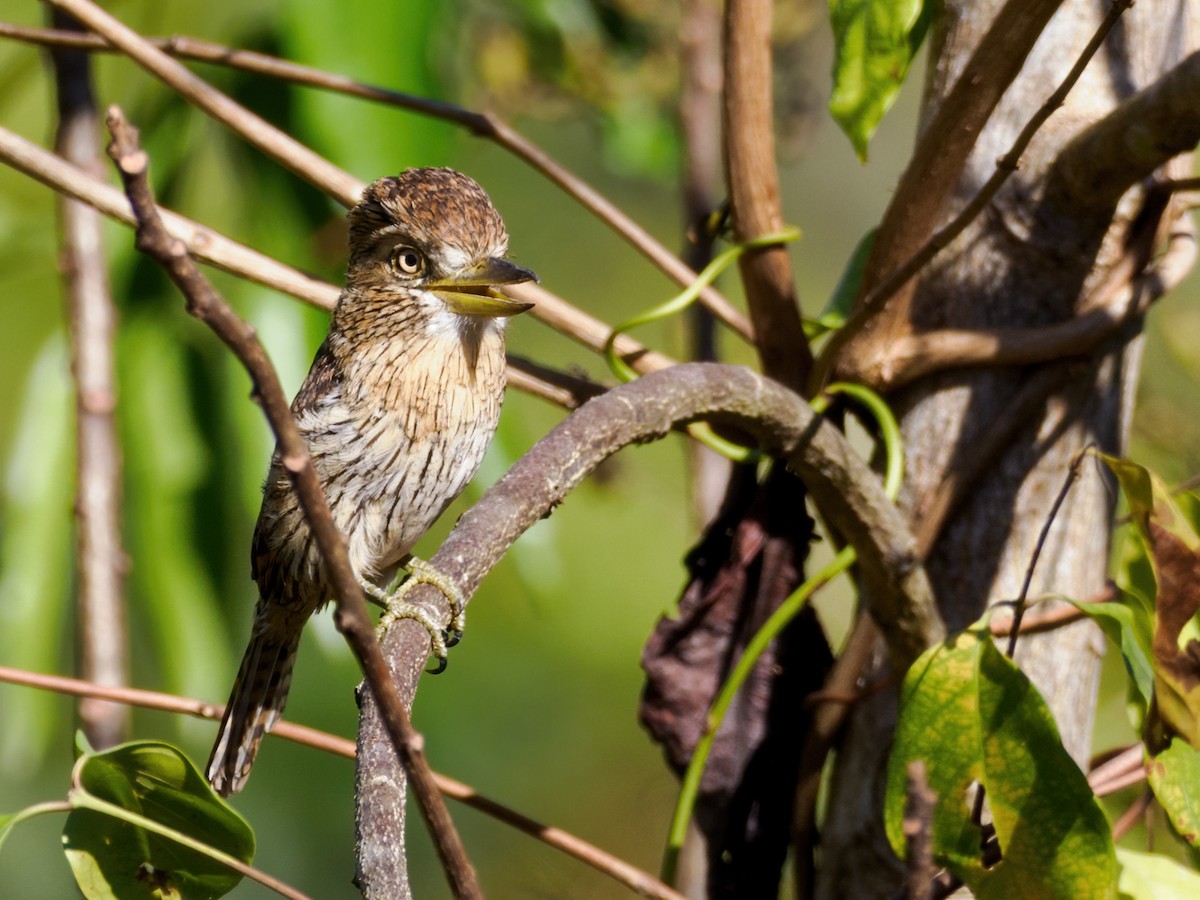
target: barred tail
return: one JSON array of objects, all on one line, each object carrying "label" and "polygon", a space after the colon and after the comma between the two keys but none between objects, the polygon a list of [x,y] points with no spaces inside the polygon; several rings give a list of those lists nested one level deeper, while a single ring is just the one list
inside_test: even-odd
[{"label": "barred tail", "polygon": [[282,714],[287,696],[302,629],[260,628],[256,628],[242,661],[207,768],[208,781],[219,795],[226,797],[240,790],[248,777],[262,739]]}]

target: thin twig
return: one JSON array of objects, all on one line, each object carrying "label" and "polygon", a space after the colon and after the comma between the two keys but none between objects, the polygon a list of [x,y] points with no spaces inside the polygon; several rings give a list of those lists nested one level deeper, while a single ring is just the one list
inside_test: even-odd
[{"label": "thin twig", "polygon": [[1174,193],[1193,192],[1200,191],[1200,177],[1195,177],[1191,178],[1183,178],[1173,179],[1163,182],[1160,186],[1161,189]]},{"label": "thin twig", "polygon": [[1112,826],[1113,841],[1118,841],[1126,835],[1148,811],[1154,801],[1155,796],[1152,790],[1147,789],[1143,791],[1115,821]]},{"label": "thin twig", "polygon": [[927,900],[931,896],[934,876],[936,871],[933,855],[932,821],[937,797],[928,784],[925,764],[920,760],[912,760],[907,766],[907,796],[902,826],[907,848],[906,861],[908,892],[908,900]]},{"label": "thin twig", "polygon": [[540,364],[526,358],[509,353],[507,357],[508,369],[507,375],[509,387],[518,389],[569,410],[577,408],[589,399],[605,392],[607,387],[583,376],[560,371]]},{"label": "thin twig", "polygon": [[1069,466],[1067,475],[1061,488],[1052,505],[1035,544],[1025,575],[1020,592],[1014,604],[1006,655],[1011,659],[1014,655],[1018,638],[1022,630],[1022,622],[1026,609],[1026,603],[1036,566],[1055,519],[1071,488],[1079,475],[1082,462],[1087,454],[1088,447],[1074,456]]},{"label": "thin twig", "polygon": [[137,133],[126,121],[118,108],[111,107],[107,120],[113,139],[109,152],[119,171],[138,220],[137,247],[160,263],[187,300],[188,311],[209,326],[244,364],[254,384],[254,396],[261,405],[277,439],[280,457],[315,539],[337,602],[335,621],[355,653],[373,697],[378,701],[392,743],[410,779],[456,897],[483,897],[477,879],[425,760],[422,737],[414,730],[379,647],[364,597],[349,560],[343,535],[338,531],[276,373],[255,333],[225,303],[197,269],[181,243],[172,239],[160,219],[146,178],[148,159],[138,144]]},{"label": "thin twig", "polygon": [[[145,39],[148,44],[170,56],[215,64],[398,107],[465,127],[477,136],[489,139],[529,164],[597,217],[676,283],[684,287],[694,281],[697,274],[622,210],[524,136],[492,114],[476,112],[451,104],[371,85],[264,54],[233,48],[185,36],[174,36],[167,39]],[[0,36],[51,46],[68,46],[95,52],[110,52],[115,49],[98,36],[76,36],[48,30],[0,23]],[[747,340],[754,339],[748,318],[711,285],[701,292],[697,301],[737,334]]]},{"label": "thin twig", "polygon": [[[338,288],[266,256],[176,213],[160,208],[161,216],[171,237],[182,242],[194,257],[218,268],[289,295],[327,311],[332,310],[340,292]],[[129,201],[122,191],[9,130],[0,127],[0,161],[56,191],[87,204],[114,220],[131,227],[136,223]]]},{"label": "thin twig", "polygon": [[1145,779],[1146,775],[1144,760],[1145,747],[1139,743],[1130,746],[1091,769],[1087,776],[1089,785],[1098,796],[1105,796]]},{"label": "thin twig", "polygon": [[[448,776],[433,772],[439,790],[446,796],[515,828],[594,868],[643,896],[668,900],[679,900],[680,895],[646,872],[560,828],[542,824],[478,792],[475,788]],[[155,691],[124,687],[109,687],[70,677],[30,672],[0,665],[0,681],[73,696],[98,699],[123,705],[192,716],[208,720],[220,720],[225,710],[222,705]],[[281,719],[272,729],[269,735],[349,759],[355,756],[354,741]]]},{"label": "thin twig", "polygon": [[186,99],[217,120],[227,124],[259,149],[346,206],[351,207],[360,199],[363,187],[361,182],[211,86],[89,0],[45,0],[52,5],[68,12]]},{"label": "thin twig", "polygon": [[[1061,628],[1086,618],[1086,614],[1073,606],[1064,604],[1036,615],[1026,615],[1019,624],[1019,634],[1024,635],[1043,633]],[[1013,637],[1014,616],[1002,616],[999,612],[991,617],[989,624],[989,631],[993,637]],[[1111,582],[1104,591],[1083,601],[1089,603],[1106,603],[1115,601],[1121,596],[1120,592]]]},{"label": "thin twig", "polygon": [[[129,653],[124,580],[127,565],[121,537],[121,453],[115,417],[116,395],[114,348],[116,313],[111,296],[100,214],[83,204],[60,195],[61,257],[67,296],[68,328],[71,338],[72,372],[76,389],[76,568],[79,580],[76,607],[78,671],[90,681],[116,686],[128,681]],[[58,153],[81,168],[97,171],[103,163],[99,155],[99,121],[91,84],[90,57],[76,50],[58,48],[51,51],[57,94],[59,121],[55,142]],[[82,729],[93,747],[104,750],[124,741],[129,725],[128,708],[87,698],[77,707]],[[78,32],[79,25],[57,9],[51,12],[54,23]]]}]

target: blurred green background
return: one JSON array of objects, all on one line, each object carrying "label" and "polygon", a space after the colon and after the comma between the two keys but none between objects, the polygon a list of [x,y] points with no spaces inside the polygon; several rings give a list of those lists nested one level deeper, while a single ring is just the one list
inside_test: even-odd
[{"label": "blurred green background", "polygon": [[[682,556],[692,540],[684,446],[674,438],[623,453],[517,544],[472,603],[468,634],[444,676],[424,680],[414,714],[435,767],[534,817],[563,827],[656,871],[675,785],[636,720],[641,642],[683,584]],[[109,8],[143,34],[188,34],[277,54],[400,90],[499,111],[673,248],[682,241],[673,112],[677,16],[673,5],[534,0],[504,2],[211,0],[198,5],[127,0]],[[248,576],[248,545],[271,441],[242,370],[204,327],[185,315],[179,297],[155,268],[134,254],[130,232],[112,224],[107,233],[121,323],[118,348],[134,684],[222,702],[243,646],[255,593]],[[4,467],[0,511],[0,664],[47,672],[71,672],[73,434],[52,193],[21,175],[0,167],[0,436]],[[416,115],[199,65],[196,71],[366,181],[411,165],[453,165],[481,181],[506,219],[514,258],[537,271],[546,287],[612,323],[675,293],[666,279],[540,176],[493,145]],[[338,282],[344,259],[343,211],[191,109],[124,59],[96,58],[98,102],[121,104],[142,133],[160,202],[287,262]],[[911,144],[917,84],[910,85],[877,136],[865,168],[823,112],[831,43],[819,3],[781,6],[785,214],[805,232],[793,252],[804,311],[818,313],[858,238],[877,221]],[[269,741],[247,790],[234,801],[258,832],[260,866],[317,897],[353,897],[352,764],[279,741]],[[1152,315],[1132,453],[1174,483],[1200,469],[1200,417],[1196,416],[1200,329],[1194,277]],[[0,684],[0,813],[64,795],[72,757],[73,701]],[[487,890],[494,897],[616,897],[625,893],[590,870],[467,809],[452,808]],[[353,736],[356,668],[326,613],[308,629],[289,704],[289,719]],[[286,298],[215,272],[217,286],[262,335],[290,392],[298,386],[325,329],[325,315]],[[60,817],[43,817],[18,829],[0,853],[0,890],[25,898],[71,897],[75,890],[59,848]],[[44,58],[33,48],[0,42],[0,124],[44,146],[53,140],[53,90]],[[512,392],[490,455],[459,511],[563,415],[540,401]],[[512,351],[552,364],[603,374],[593,355],[524,316],[509,331]],[[176,741],[202,763],[215,726],[139,710],[133,736]],[[1119,660],[1106,677],[1096,747],[1130,740]],[[420,826],[409,829],[418,897],[443,896],[443,879]],[[638,333],[655,346],[681,356],[683,335],[676,323]],[[850,594],[838,588],[821,601],[836,636]],[[12,0],[4,14],[23,24],[41,24],[41,4]],[[453,510],[417,550],[428,556],[455,518]],[[247,882],[235,896],[267,896]]]}]

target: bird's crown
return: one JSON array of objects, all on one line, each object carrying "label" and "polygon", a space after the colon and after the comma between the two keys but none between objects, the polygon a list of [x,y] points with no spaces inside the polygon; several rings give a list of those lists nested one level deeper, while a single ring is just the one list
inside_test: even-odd
[{"label": "bird's crown", "polygon": [[507,234],[502,220],[483,188],[470,177],[449,168],[412,168],[401,172],[398,176],[381,178],[367,187],[360,202],[349,213],[349,239],[351,268],[358,262],[367,262],[376,256],[381,238],[394,235],[404,238],[433,258],[450,254],[471,260],[503,255],[507,249]]}]

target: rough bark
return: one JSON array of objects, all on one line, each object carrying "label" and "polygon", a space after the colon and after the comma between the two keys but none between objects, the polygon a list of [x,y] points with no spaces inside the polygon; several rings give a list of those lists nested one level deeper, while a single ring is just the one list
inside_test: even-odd
[{"label": "rough bark", "polygon": [[[1064,105],[1040,131],[1017,172],[974,225],[938,257],[915,291],[908,322],[917,334],[939,328],[1037,327],[1068,320],[1100,286],[1137,230],[1155,225],[1137,219],[1146,193],[1137,186],[1098,209],[1044,188],[1059,153],[1083,130],[1183,60],[1195,43],[1188,27],[1193,5],[1180,1],[1137,5],[1125,15]],[[1139,324],[1135,321],[1091,356],[1071,362],[1067,375],[1026,422],[951,518],[927,561],[943,617],[952,632],[971,622],[991,603],[1016,597],[1040,530],[1073,454],[1091,443],[1113,453],[1124,449],[1140,351]],[[878,811],[882,788],[882,771],[896,714],[894,692],[875,696],[854,710],[835,773],[817,894],[822,897],[887,897],[903,882],[904,869],[887,848]],[[892,398],[901,414],[909,462],[904,507],[917,522],[928,498],[973,454],[979,436],[1008,413],[1008,404],[1030,378],[1061,361],[1039,366],[948,371],[914,383]],[[1108,6],[1091,0],[1070,0],[1054,16],[980,135],[940,219],[943,223],[969,200],[1026,122],[1074,62]],[[1087,760],[1103,641],[1093,625],[1081,624],[1020,640],[1016,657],[1049,701],[1069,752],[1081,763]],[[1104,586],[1113,495],[1095,466],[1086,466],[1051,530],[1029,595],[1052,591],[1076,597],[1092,596]],[[950,0],[933,40],[922,121],[929,124],[1001,5],[997,0]]]}]

